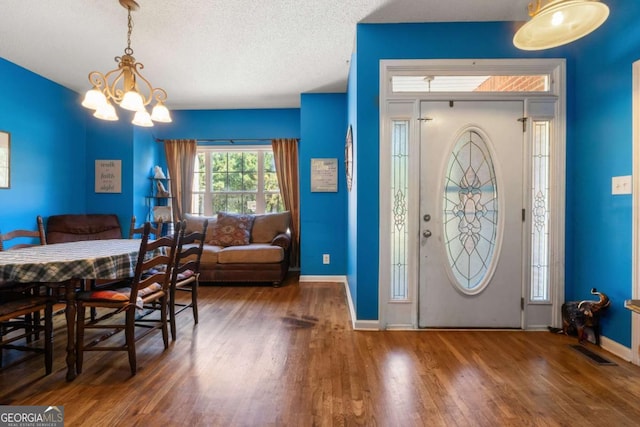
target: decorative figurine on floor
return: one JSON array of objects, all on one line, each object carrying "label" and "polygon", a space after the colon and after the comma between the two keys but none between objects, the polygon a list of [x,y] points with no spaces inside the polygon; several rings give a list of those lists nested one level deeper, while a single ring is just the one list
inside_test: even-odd
[{"label": "decorative figurine on floor", "polygon": [[155,166],[154,169],[154,178],[157,179],[166,179],[166,177],[161,167],[159,166]]},{"label": "decorative figurine on floor", "polygon": [[603,311],[607,309],[610,305],[610,300],[604,293],[598,292],[596,288],[592,288],[590,293],[599,296],[599,301],[592,301],[586,300],[578,302],[577,301],[567,302],[562,305],[562,314],[563,328],[557,328],[549,327],[550,332],[561,333],[568,335],[577,335],[579,342],[582,343],[587,340],[587,332],[585,328],[591,329],[593,333],[594,343],[600,346],[600,317]]}]

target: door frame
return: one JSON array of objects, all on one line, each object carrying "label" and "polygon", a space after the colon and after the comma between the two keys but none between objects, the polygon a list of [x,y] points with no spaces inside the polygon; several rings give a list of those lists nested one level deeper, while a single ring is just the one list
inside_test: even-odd
[{"label": "door frame", "polygon": [[[633,108],[632,117],[633,141],[632,154],[633,162],[632,171],[633,175],[632,192],[632,234],[633,238],[632,249],[632,299],[640,299],[640,229],[638,221],[640,221],[640,124],[640,61],[635,61],[633,65]],[[631,313],[632,322],[631,325],[631,362],[636,365],[640,365],[640,315]]]},{"label": "door frame", "polygon": [[[561,323],[560,307],[564,300],[565,228],[566,86],[565,82],[566,68],[564,59],[473,59],[453,60],[380,60],[380,127],[379,212],[380,223],[379,246],[379,329],[418,329],[419,275],[418,243],[419,205],[419,193],[416,189],[416,183],[410,183],[407,218],[409,235],[408,244],[412,255],[408,256],[409,284],[407,300],[392,301],[390,297],[390,264],[391,214],[390,177],[391,165],[389,154],[391,145],[389,123],[395,116],[410,120],[409,138],[419,138],[419,101],[442,101],[483,100],[487,101],[520,100],[525,101],[525,116],[530,116],[530,111],[540,110],[536,106],[553,100],[553,114],[551,179],[554,191],[550,196],[550,204],[554,214],[550,219],[550,301],[545,304],[551,308],[551,325],[558,327]],[[393,93],[391,85],[392,75],[415,75],[419,73],[425,75],[488,75],[547,74],[551,76],[551,87],[549,93],[495,93],[477,92]],[[523,269],[527,276],[523,278],[526,296],[528,291],[529,251],[528,245],[529,239],[525,239],[523,251]],[[529,325],[525,315],[530,307],[535,308],[537,304],[529,302],[526,297],[523,313],[523,327],[530,329],[541,329],[543,325]],[[409,163],[415,167],[416,163],[410,154]],[[531,132],[527,132],[526,139],[530,142]],[[530,228],[528,219],[524,227]],[[530,171],[527,165],[524,174]],[[527,205],[527,213],[532,209]]]}]

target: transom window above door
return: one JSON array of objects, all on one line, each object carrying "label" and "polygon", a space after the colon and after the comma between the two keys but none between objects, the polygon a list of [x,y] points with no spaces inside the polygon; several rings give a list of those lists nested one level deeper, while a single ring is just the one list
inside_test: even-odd
[{"label": "transom window above door", "polygon": [[396,75],[392,76],[391,87],[393,93],[414,93],[448,92],[550,92],[550,77],[547,73],[541,75]]}]

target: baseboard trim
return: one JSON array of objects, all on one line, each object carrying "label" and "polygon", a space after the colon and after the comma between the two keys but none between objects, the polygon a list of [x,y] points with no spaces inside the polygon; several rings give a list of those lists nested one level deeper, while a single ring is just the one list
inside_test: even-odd
[{"label": "baseboard trim", "polygon": [[378,320],[356,320],[353,324],[353,329],[359,331],[380,331],[380,324]]},{"label": "baseboard trim", "polygon": [[300,283],[307,282],[314,282],[345,283],[347,280],[346,276],[342,275],[300,275],[299,280]]},{"label": "baseboard trim", "polygon": [[605,350],[628,362],[632,362],[632,349],[625,346],[604,336],[600,336],[600,341],[601,347]]}]

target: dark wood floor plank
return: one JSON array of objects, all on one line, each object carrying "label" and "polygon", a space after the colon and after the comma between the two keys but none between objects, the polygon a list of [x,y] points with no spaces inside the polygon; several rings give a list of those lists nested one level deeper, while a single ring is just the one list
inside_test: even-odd
[{"label": "dark wood floor plank", "polygon": [[[0,370],[0,404],[27,405],[64,405],[66,426],[93,425],[288,426],[572,426],[633,426],[640,417],[640,369],[590,345],[593,350],[619,364],[615,366],[598,366],[569,347],[576,339],[544,332],[500,331],[352,331],[344,288],[334,283],[299,283],[293,279],[280,288],[253,286],[202,286],[200,293],[200,323],[195,326],[188,310],[178,317],[178,340],[164,352],[160,335],[151,335],[138,344],[138,375],[130,377],[126,353],[90,353],[85,356],[83,373],[70,383],[65,382],[63,318],[56,318],[54,373],[45,377],[40,357]],[[5,355],[5,360],[10,362],[15,355]]]}]

